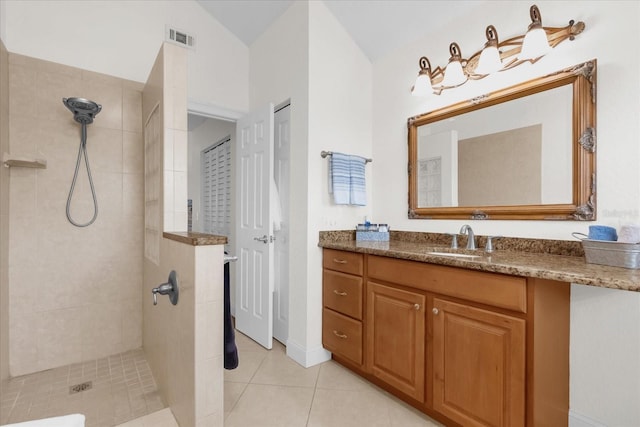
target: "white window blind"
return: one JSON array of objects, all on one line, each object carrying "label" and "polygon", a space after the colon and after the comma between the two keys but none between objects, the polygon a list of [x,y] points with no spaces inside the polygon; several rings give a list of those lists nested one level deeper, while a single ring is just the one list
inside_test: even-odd
[{"label": "white window blind", "polygon": [[231,218],[231,147],[230,138],[228,137],[202,151],[201,157],[202,163],[202,201],[203,229],[205,233],[230,236]]}]

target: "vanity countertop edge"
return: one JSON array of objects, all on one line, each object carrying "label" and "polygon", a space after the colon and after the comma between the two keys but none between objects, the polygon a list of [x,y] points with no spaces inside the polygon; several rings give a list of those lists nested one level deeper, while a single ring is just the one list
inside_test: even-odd
[{"label": "vanity countertop edge", "polygon": [[[563,251],[569,254],[561,254],[519,250],[504,250],[498,249],[491,253],[487,253],[480,249],[470,252],[461,249],[456,252],[478,255],[473,258],[461,258],[429,253],[447,251],[447,247],[442,240],[449,236],[432,233],[396,232],[387,242],[368,241],[356,241],[354,231],[321,231],[318,246],[322,248],[333,249],[455,267],[516,276],[538,278],[613,289],[640,292],[640,270],[586,263],[584,256],[576,255],[576,250]],[[536,243],[536,239],[521,239],[531,246],[530,242]],[[558,242],[562,246],[565,241],[541,241],[539,242]],[[511,242],[516,242],[520,239],[512,238]],[[567,241],[567,246],[575,243]]]}]

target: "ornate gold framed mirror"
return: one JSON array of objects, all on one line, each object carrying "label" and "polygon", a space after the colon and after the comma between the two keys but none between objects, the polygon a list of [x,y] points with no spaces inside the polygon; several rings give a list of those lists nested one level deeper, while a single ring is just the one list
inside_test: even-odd
[{"label": "ornate gold framed mirror", "polygon": [[408,119],[409,165],[409,219],[469,219],[596,220],[595,184],[596,180],[595,142],[596,110],[596,59],[558,72]]}]

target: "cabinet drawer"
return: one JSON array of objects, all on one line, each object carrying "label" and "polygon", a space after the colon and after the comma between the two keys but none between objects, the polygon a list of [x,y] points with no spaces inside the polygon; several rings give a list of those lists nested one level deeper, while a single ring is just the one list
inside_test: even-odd
[{"label": "cabinet drawer", "polygon": [[526,278],[493,273],[473,271],[464,269],[369,255],[367,265],[367,273],[369,278],[374,278],[423,290],[465,299],[479,303],[491,305],[525,313],[526,309]]},{"label": "cabinet drawer", "polygon": [[324,306],[338,312],[357,319],[362,320],[363,281],[361,277],[346,274],[325,269],[323,272],[323,298]]},{"label": "cabinet drawer", "polygon": [[363,255],[358,253],[349,252],[329,249],[324,249],[323,254],[323,268],[361,276],[363,273]]},{"label": "cabinet drawer", "polygon": [[324,347],[335,354],[342,356],[360,365],[362,364],[362,323],[328,309],[323,308],[323,335],[322,339]]}]

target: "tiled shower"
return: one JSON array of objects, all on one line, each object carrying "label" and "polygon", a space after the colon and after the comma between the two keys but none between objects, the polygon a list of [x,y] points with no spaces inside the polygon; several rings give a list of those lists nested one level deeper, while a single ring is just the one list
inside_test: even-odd
[{"label": "tiled shower", "polygon": [[[14,388],[35,377],[32,373],[45,371],[49,374],[95,365],[133,354],[143,358],[138,365],[149,370],[142,352],[143,208],[144,177],[143,172],[142,101],[143,84],[6,52],[3,44],[0,81],[2,94],[1,123],[1,151],[15,157],[47,160],[46,168],[2,167],[0,239],[2,258],[0,263],[1,293],[0,344],[3,386],[7,386],[7,376],[26,380],[13,382]],[[94,225],[82,228],[71,225],[65,215],[65,207],[80,141],[80,128],[62,102],[62,97],[84,97],[102,104],[102,111],[88,128],[87,151],[98,199],[99,213]],[[85,168],[81,166],[71,208],[74,218],[85,223],[93,215],[93,205]],[[10,394],[4,387],[1,424],[8,421]],[[143,413],[165,406],[156,392],[153,402],[145,402]],[[102,385],[96,371],[92,378],[97,381],[97,392]],[[152,376],[145,386],[156,389]],[[141,413],[130,413],[123,421]]]},{"label": "tiled shower", "polygon": [[[20,375],[80,362],[140,347],[142,343],[141,283],[142,279],[143,171],[143,149],[141,114],[141,84],[9,53],[9,149],[12,155],[47,160],[47,169],[15,168],[11,170],[9,198],[9,333],[10,371],[12,376]],[[80,128],[62,102],[62,98],[73,96],[93,99],[102,105],[102,111],[88,128],[87,148],[99,204],[99,214],[94,225],[83,228],[74,227],[66,220],[65,207],[80,139]],[[81,167],[71,212],[81,221],[91,218],[93,207],[86,174]]]},{"label": "tiled shower", "polygon": [[[0,105],[0,148],[14,157],[46,160],[46,168],[3,167],[0,176],[0,246],[0,377],[1,383],[0,424],[74,412],[87,414],[87,427],[109,427],[167,406],[180,425],[221,425],[223,416],[222,399],[222,245],[198,246],[176,242],[162,236],[163,230],[186,230],[187,80],[181,70],[186,68],[187,54],[181,47],[163,44],[146,85],[84,70],[9,53],[1,45],[0,90],[9,94]],[[102,110],[87,128],[87,150],[99,206],[97,221],[88,227],[75,227],[66,220],[65,208],[80,142],[80,127],[64,105],[61,98],[82,97],[102,104]],[[159,258],[144,256],[145,204],[145,178],[143,124],[158,106],[161,119],[158,123],[159,156],[151,156],[151,168],[161,172],[146,178],[148,187],[160,186],[154,203],[163,208],[156,229]],[[81,166],[71,210],[74,221],[84,223],[93,217],[93,204],[86,172]],[[176,307],[162,299],[152,306],[150,289],[165,281],[168,273],[175,269],[178,273],[181,301]],[[128,359],[135,358],[134,367],[122,368],[116,361]],[[67,411],[54,411],[62,404]]]}]

